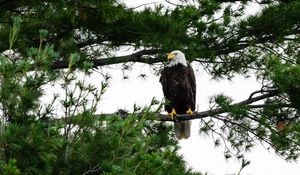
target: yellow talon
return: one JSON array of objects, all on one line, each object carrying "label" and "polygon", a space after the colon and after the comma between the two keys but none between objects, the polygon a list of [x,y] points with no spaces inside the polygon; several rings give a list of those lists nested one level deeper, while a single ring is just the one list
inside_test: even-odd
[{"label": "yellow talon", "polygon": [[168,115],[173,121],[175,119],[177,114],[174,108],[173,108],[170,114],[169,112]]},{"label": "yellow talon", "polygon": [[190,107],[187,112],[186,110],[186,114],[188,114],[192,115],[193,113],[193,112]]}]

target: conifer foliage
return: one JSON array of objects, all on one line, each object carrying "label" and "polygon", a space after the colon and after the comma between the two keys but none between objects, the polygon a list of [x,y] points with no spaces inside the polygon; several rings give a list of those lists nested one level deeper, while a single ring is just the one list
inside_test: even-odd
[{"label": "conifer foliage", "polygon": [[[128,7],[122,1],[114,0],[72,1],[68,0],[54,1],[18,1],[2,0],[0,4],[0,105],[1,109],[0,142],[0,174],[181,174],[197,174],[187,168],[183,159],[177,154],[178,146],[168,125],[157,121],[157,113],[161,107],[155,99],[145,108],[135,107],[134,113],[126,116],[114,115],[96,115],[98,105],[109,84],[109,76],[104,74],[100,89],[88,83],[87,79],[95,67],[121,63],[124,71],[130,69],[131,63],[139,62],[151,65],[163,62],[168,51],[178,49],[184,51],[190,62],[198,62],[210,74],[217,79],[225,78],[230,79],[239,74],[247,76],[253,73],[261,84],[261,88],[249,95],[248,99],[238,103],[234,102],[231,98],[223,94],[211,98],[211,108],[201,120],[200,134],[212,135],[216,146],[222,145],[225,149],[224,154],[225,158],[234,157],[241,160],[243,168],[249,164],[244,156],[258,141],[287,160],[296,160],[300,152],[300,127],[299,123],[300,97],[300,54],[299,50],[300,18],[300,2],[296,0],[191,0],[167,1],[163,4],[148,4],[134,8]],[[113,53],[124,48],[134,50],[131,55],[117,56]],[[254,4],[259,5],[256,15],[247,15],[247,7]],[[58,94],[49,94],[49,86],[63,90]],[[42,100],[47,97],[52,99],[47,103]]]}]

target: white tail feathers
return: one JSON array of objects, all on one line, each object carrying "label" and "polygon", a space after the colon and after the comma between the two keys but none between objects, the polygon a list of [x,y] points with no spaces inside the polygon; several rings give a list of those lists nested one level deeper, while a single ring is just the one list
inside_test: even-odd
[{"label": "white tail feathers", "polygon": [[174,123],[175,133],[176,137],[180,140],[182,139],[186,139],[190,137],[190,131],[191,121],[187,121],[189,120],[185,121],[175,121]]}]

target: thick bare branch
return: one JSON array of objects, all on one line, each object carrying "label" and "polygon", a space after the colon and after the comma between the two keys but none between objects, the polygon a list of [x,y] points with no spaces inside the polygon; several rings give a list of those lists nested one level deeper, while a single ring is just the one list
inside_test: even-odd
[{"label": "thick bare branch", "polygon": [[[102,66],[106,65],[122,63],[129,62],[137,62],[151,64],[159,62],[161,62],[165,59],[164,58],[160,58],[154,57],[156,58],[150,58],[146,56],[153,55],[161,53],[161,51],[159,50],[142,50],[140,51],[139,51],[130,55],[121,56],[117,57],[106,58],[96,59],[92,60],[94,67]],[[52,65],[52,69],[63,69],[68,68],[68,62],[66,61],[57,61]]]},{"label": "thick bare branch", "polygon": [[[211,116],[228,112],[226,109],[222,108],[218,108],[214,109],[201,112],[195,112],[195,113],[191,115],[187,114],[181,114],[176,116],[177,120],[190,120],[208,117]],[[234,107],[247,105],[248,108],[261,108],[265,106],[260,105],[249,105],[251,104],[258,101],[271,97],[278,95],[280,93],[276,90],[271,90],[273,91],[270,91],[266,94],[265,94],[239,102],[231,105],[231,107]],[[160,114],[159,116],[161,121],[172,121],[172,120],[169,116]]]},{"label": "thick bare branch", "polygon": [[[215,108],[217,109],[213,109],[200,112],[193,112],[195,113],[191,115],[189,114],[177,114],[176,116],[176,120],[182,121],[187,120],[192,120],[197,119],[204,118],[228,112],[230,112],[223,108]],[[272,90],[265,94],[252,98],[230,105],[232,107],[245,106],[245,105],[249,108],[262,108],[268,106],[263,104],[257,105],[251,105],[252,103],[272,97],[277,95],[280,93],[276,90]],[[130,114],[125,111],[120,112],[122,113],[106,114],[96,114],[95,116],[97,117],[111,115],[119,115],[124,118],[125,118]],[[158,114],[159,120],[162,121],[173,121],[168,115],[162,114]],[[289,104],[274,104],[275,106],[282,107],[291,107],[291,105]],[[68,123],[72,123],[72,118],[68,119],[64,118],[63,121]],[[62,121],[62,119],[55,119],[54,121],[59,122],[57,121]],[[135,113],[135,115],[143,115],[143,113]]]}]

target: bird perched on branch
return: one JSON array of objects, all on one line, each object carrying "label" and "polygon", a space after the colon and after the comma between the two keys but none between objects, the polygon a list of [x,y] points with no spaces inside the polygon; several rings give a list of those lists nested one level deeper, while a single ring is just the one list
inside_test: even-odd
[{"label": "bird perched on branch", "polygon": [[187,64],[185,56],[180,50],[175,50],[168,54],[167,59],[171,62],[163,69],[161,73],[160,82],[162,85],[164,95],[166,100],[165,109],[168,113],[168,114],[174,121],[175,134],[178,139],[189,138],[190,134],[190,128],[191,122],[187,120],[185,121],[178,121],[176,118],[176,114],[192,114],[195,109],[196,88],[196,84],[194,72],[192,68]]}]

